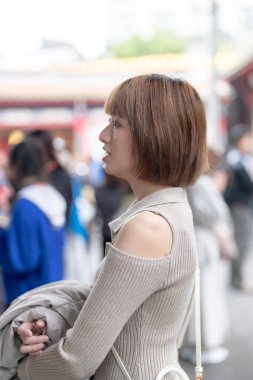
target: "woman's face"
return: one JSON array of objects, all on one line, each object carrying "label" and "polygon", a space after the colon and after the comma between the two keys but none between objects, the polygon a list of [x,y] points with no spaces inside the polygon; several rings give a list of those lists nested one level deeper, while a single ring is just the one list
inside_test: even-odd
[{"label": "woman's face", "polygon": [[130,129],[129,125],[126,120],[117,116],[111,116],[109,120],[109,124],[103,129],[99,136],[100,141],[104,143],[103,149],[107,152],[103,158],[104,168],[105,172],[116,177],[118,177],[128,181],[133,177],[133,161],[131,157],[131,151],[132,145],[131,140]]}]

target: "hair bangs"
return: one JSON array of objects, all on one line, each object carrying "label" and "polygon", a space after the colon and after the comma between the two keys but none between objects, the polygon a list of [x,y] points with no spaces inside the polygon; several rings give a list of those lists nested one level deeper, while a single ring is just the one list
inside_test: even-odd
[{"label": "hair bangs", "polygon": [[104,106],[104,108],[105,112],[109,115],[113,115],[118,116],[123,118],[127,116],[127,90],[126,85],[128,81],[125,81],[120,85],[115,88],[111,93]]}]

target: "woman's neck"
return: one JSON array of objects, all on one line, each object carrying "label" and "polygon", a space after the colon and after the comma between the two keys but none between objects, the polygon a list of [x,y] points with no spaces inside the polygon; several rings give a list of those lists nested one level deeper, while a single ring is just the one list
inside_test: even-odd
[{"label": "woman's neck", "polygon": [[143,180],[138,179],[134,179],[136,180],[129,182],[130,185],[135,196],[138,201],[142,199],[148,195],[154,192],[170,187],[170,186],[161,185],[148,182]]}]

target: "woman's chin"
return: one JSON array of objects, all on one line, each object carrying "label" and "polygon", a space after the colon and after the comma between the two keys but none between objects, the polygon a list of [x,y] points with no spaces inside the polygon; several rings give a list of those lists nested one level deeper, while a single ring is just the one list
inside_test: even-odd
[{"label": "woman's chin", "polygon": [[104,172],[109,175],[110,175],[119,179],[126,180],[127,182],[127,180],[124,174],[125,174],[125,172],[117,170],[113,170],[113,168],[109,165],[107,164],[109,163],[104,162],[102,167],[103,167]]},{"label": "woman's chin", "polygon": [[102,167],[106,174],[111,174],[110,172],[110,168],[109,170],[107,163],[105,161],[102,165]]},{"label": "woman's chin", "polygon": [[110,166],[106,163],[103,164],[103,169],[106,174],[110,175],[114,175],[113,170],[110,170]]}]

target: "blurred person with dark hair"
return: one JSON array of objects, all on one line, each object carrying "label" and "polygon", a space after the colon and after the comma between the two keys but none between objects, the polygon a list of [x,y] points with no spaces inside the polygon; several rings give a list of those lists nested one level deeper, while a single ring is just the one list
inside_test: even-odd
[{"label": "blurred person with dark hair", "polygon": [[71,205],[72,201],[72,193],[71,180],[70,176],[60,163],[57,158],[51,134],[47,131],[37,129],[39,130],[34,130],[28,133],[26,137],[27,140],[32,140],[36,141],[41,145],[44,152],[45,158],[45,176],[50,182],[62,195],[65,199],[67,204],[66,215],[68,221],[68,219]]},{"label": "blurred person with dark hair", "polygon": [[117,178],[105,173],[105,180],[103,184],[95,189],[95,194],[97,209],[98,213],[102,220],[103,226],[102,224],[103,244],[103,249],[105,249],[107,242],[111,242],[111,232],[108,223],[116,218],[116,212],[121,208],[124,195],[126,191],[125,190],[123,182]]},{"label": "blurred person with dark hair", "polygon": [[15,197],[13,201],[10,221],[9,225],[4,228],[0,228],[0,264],[2,268],[6,299],[6,303],[10,304],[14,298],[31,289],[46,283],[63,279],[63,249],[65,234],[65,220],[66,202],[60,193],[51,185],[42,181],[44,165],[44,159],[41,147],[33,141],[24,141],[13,147],[10,153],[8,174],[11,182],[15,190]]},{"label": "blurred person with dark hair", "polygon": [[253,158],[251,154],[252,144],[252,138],[249,127],[244,124],[239,124],[231,128],[230,135],[231,148],[229,150],[225,158],[225,164],[228,175],[228,183],[224,193],[224,197],[230,209],[233,220],[235,232],[235,238],[238,248],[238,256],[233,260],[232,267],[232,286],[241,289],[243,283],[242,272],[242,268],[245,257],[249,247],[252,232],[253,218]]}]

